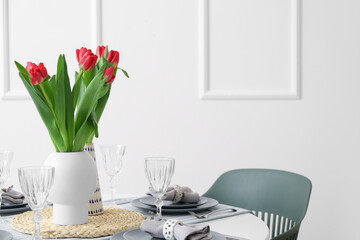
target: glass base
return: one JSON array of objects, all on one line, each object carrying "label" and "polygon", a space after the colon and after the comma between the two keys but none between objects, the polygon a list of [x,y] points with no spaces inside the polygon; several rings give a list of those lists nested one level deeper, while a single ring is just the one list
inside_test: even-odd
[{"label": "glass base", "polygon": [[42,240],[44,239],[40,236],[34,236],[33,235],[32,240]]}]

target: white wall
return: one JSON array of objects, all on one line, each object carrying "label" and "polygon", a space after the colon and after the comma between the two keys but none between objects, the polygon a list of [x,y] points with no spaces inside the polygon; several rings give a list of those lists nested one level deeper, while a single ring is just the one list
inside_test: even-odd
[{"label": "white wall", "polygon": [[[54,72],[57,55],[65,52],[72,74],[76,66],[75,49],[83,46],[94,47],[101,42],[121,51],[120,64],[132,76],[129,80],[118,76],[113,85],[113,90],[100,125],[100,137],[95,144],[114,142],[127,144],[126,163],[119,179],[118,193],[142,194],[147,186],[143,171],[143,157],[148,156],[165,155],[177,158],[174,182],[191,186],[202,194],[221,173],[230,169],[254,167],[283,169],[303,174],[313,181],[313,190],[307,215],[302,225],[299,239],[356,239],[359,222],[358,218],[360,197],[358,168],[360,156],[360,13],[360,0],[209,0],[209,9],[203,7],[207,0],[120,0],[88,1],[2,0],[1,13],[8,13],[0,21],[0,41],[4,41],[0,48],[0,89],[4,97],[0,104],[0,148],[10,148],[16,152],[9,184],[18,185],[16,169],[21,166],[42,164],[47,155],[54,150],[45,128],[32,102],[28,99],[12,61],[44,61],[50,72]],[[109,190],[108,180],[99,161],[98,163],[103,193]],[[8,2],[8,11],[3,9]]]}]

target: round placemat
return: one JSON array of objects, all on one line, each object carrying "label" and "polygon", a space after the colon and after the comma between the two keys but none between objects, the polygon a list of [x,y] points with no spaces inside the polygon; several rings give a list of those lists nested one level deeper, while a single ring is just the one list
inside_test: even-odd
[{"label": "round placemat", "polygon": [[[41,212],[43,219],[41,223],[41,234],[43,238],[93,238],[113,235],[119,232],[139,227],[144,217],[142,214],[134,211],[124,209],[109,207],[105,207],[103,215],[89,216],[87,223],[79,225],[74,225],[62,226],[53,224],[52,219],[52,208],[43,209]],[[34,224],[32,219],[33,215],[33,211],[28,211],[12,218],[10,222],[13,229],[28,234],[33,234],[34,230]]]}]

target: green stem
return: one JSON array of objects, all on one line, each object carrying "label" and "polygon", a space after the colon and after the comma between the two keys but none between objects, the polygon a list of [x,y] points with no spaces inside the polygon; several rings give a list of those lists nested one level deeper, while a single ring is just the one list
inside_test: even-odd
[{"label": "green stem", "polygon": [[77,79],[75,79],[75,81],[79,79],[80,78],[82,78],[85,72],[84,70],[80,69],[79,74]]}]

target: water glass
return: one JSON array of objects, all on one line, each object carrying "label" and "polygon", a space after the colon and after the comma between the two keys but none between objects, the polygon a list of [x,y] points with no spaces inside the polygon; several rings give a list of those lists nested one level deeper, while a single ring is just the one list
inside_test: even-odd
[{"label": "water glass", "polygon": [[160,219],[162,214],[161,211],[163,204],[162,198],[166,192],[168,187],[170,186],[171,181],[174,171],[175,163],[175,159],[171,158],[163,157],[149,157],[145,159],[145,174],[149,182],[151,187],[151,191],[153,195],[156,199],[155,203],[157,210],[157,218]]},{"label": "water glass", "polygon": [[40,223],[42,219],[40,212],[44,207],[46,203],[49,193],[54,181],[54,176],[55,168],[48,166],[38,166],[34,167],[23,167],[18,169],[18,173],[20,185],[23,193],[30,207],[34,212],[33,220],[35,224],[35,231],[32,240],[42,240],[40,229]]},{"label": "water glass", "polygon": [[[2,197],[2,191],[1,189],[4,188],[10,174],[10,165],[14,154],[12,151],[8,150],[1,150],[0,152],[0,209],[1,211]],[[0,223],[4,223],[6,221],[1,218],[1,214],[0,216]]]},{"label": "water glass", "polygon": [[106,173],[110,178],[111,202],[110,206],[116,206],[115,197],[115,178],[122,168],[124,159],[124,155],[126,147],[125,145],[117,144],[107,144],[105,145],[101,145],[100,147],[103,157],[102,156],[103,161],[103,165]]}]

